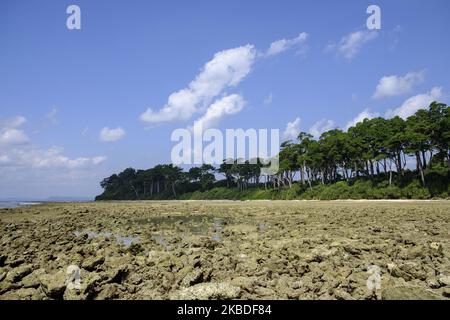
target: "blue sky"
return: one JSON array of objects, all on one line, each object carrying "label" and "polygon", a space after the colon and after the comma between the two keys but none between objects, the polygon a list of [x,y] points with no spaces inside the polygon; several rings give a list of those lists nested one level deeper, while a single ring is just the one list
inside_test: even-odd
[{"label": "blue sky", "polygon": [[[144,168],[170,161],[170,152],[175,143],[169,140],[173,129],[188,127],[200,119],[218,128],[279,128],[283,138],[288,139],[300,130],[319,135],[323,130],[338,127],[345,129],[347,125],[364,117],[401,115],[405,117],[433,100],[448,103],[450,86],[448,53],[450,48],[450,2],[443,1],[219,1],[27,1],[0,1],[0,197],[43,198],[50,196],[94,196],[100,192],[99,182],[102,178],[127,167]],[[374,31],[366,28],[366,9],[371,3],[381,7],[381,29]],[[66,8],[73,3],[81,8],[81,30],[68,30]],[[215,102],[225,111],[210,118],[206,115]]]}]

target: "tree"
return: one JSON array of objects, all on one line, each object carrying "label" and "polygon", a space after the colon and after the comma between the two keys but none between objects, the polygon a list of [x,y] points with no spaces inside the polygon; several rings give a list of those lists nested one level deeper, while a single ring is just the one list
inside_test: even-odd
[{"label": "tree", "polygon": [[[361,179],[370,179],[373,185],[389,177],[389,187],[394,181],[398,187],[410,182],[411,177],[420,181],[423,187],[436,184],[436,179],[448,179],[450,172],[450,108],[445,104],[434,102],[426,109],[419,109],[416,113],[405,120],[397,116],[390,119],[379,118],[365,119],[344,131],[336,128],[325,132],[317,139],[305,132],[299,133],[296,141],[286,141],[281,144],[280,152],[277,156],[279,160],[279,170],[275,173],[264,170],[262,159],[225,159],[217,169],[209,164],[190,168],[186,173],[180,168],[171,164],[160,164],[146,170],[137,170],[128,168],[118,174],[114,174],[102,180],[100,184],[104,191],[97,199],[122,199],[177,198],[179,194],[197,191],[206,191],[216,186],[237,187],[240,191],[260,187],[260,175],[265,175],[264,189],[271,183],[274,189],[291,188],[297,183],[304,187],[307,181],[310,189],[319,184],[324,185],[344,181],[351,185]],[[415,169],[406,163],[409,158],[415,159]],[[225,180],[216,181],[216,173],[223,175]],[[299,181],[295,180],[299,172]]]},{"label": "tree", "polygon": [[123,185],[129,187],[134,192],[136,199],[139,199],[139,195],[137,190],[135,186],[134,185],[136,177],[136,170],[132,168],[128,168],[126,169],[117,176],[122,180]]}]

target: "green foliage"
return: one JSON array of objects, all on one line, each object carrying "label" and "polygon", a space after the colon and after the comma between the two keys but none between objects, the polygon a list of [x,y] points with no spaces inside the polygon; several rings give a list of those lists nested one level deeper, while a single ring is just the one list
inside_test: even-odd
[{"label": "green foliage", "polygon": [[421,187],[420,183],[418,181],[414,181],[409,184],[403,189],[402,190],[402,194],[403,198],[412,199],[427,199],[431,198],[431,196],[429,192],[426,188]]},{"label": "green foliage", "polygon": [[[100,184],[104,191],[96,200],[183,199],[228,199],[232,200],[271,199],[318,199],[322,200],[345,199],[416,199],[445,198],[449,196],[450,148],[450,108],[445,104],[434,102],[426,109],[420,109],[406,120],[399,117],[388,119],[381,118],[365,119],[346,130],[335,129],[324,132],[318,140],[303,131],[298,136],[297,141],[286,141],[282,143],[279,155],[279,171],[262,177],[262,168],[267,159],[251,159],[257,161],[244,161],[240,159],[227,159],[217,169],[209,164],[191,168],[186,172],[175,165],[158,165],[148,170],[137,170],[130,168],[102,180]],[[411,165],[406,166],[408,158],[416,163],[415,170],[411,170]],[[216,174],[223,175],[224,180],[216,181]],[[293,178],[299,176],[298,182]]]}]

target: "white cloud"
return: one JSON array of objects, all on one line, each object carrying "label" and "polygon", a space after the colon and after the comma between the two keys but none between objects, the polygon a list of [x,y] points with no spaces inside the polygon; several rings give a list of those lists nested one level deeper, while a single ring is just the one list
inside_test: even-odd
[{"label": "white cloud", "polygon": [[53,108],[50,112],[46,114],[45,118],[52,124],[54,125],[58,123],[57,115],[58,111],[56,108]]},{"label": "white cloud", "polygon": [[208,108],[205,114],[200,118],[194,122],[194,126],[200,126],[204,130],[212,127],[218,124],[223,117],[229,115],[235,114],[241,111],[245,105],[244,99],[239,95],[235,94],[231,94],[220,99],[211,104]]},{"label": "white cloud", "polygon": [[16,116],[16,117],[0,121],[0,144],[5,145],[14,145],[23,144],[29,142],[28,136],[21,130],[16,129],[26,122],[25,118],[21,116]]},{"label": "white cloud", "polygon": [[373,112],[373,113],[367,108],[366,108],[353,119],[347,123],[346,127],[346,131],[347,130],[351,127],[356,125],[357,123],[362,122],[365,118],[370,119],[375,118],[379,116],[379,113]]},{"label": "white cloud", "polygon": [[250,72],[257,56],[254,46],[250,45],[246,45],[216,53],[211,61],[205,64],[202,70],[190,84],[184,89],[173,93],[169,96],[167,104],[160,110],[156,112],[151,109],[147,109],[140,117],[143,122],[154,123],[182,120],[188,120],[195,113],[205,108],[211,103],[212,99],[222,93],[226,88],[235,86],[241,82]]},{"label": "white cloud", "polygon": [[87,157],[70,158],[62,153],[63,149],[59,148],[41,149],[33,146],[22,148],[14,148],[8,151],[8,156],[9,162],[13,163],[15,167],[24,167],[40,169],[47,168],[51,169],[56,168],[74,169],[98,164],[104,161],[107,157],[101,156],[91,158]]},{"label": "white cloud", "polygon": [[21,130],[13,129],[5,129],[0,132],[0,144],[5,144],[14,145],[27,143],[29,140],[28,136]]},{"label": "white cloud", "polygon": [[298,116],[294,121],[290,122],[287,123],[285,130],[283,133],[284,138],[288,140],[296,140],[300,131],[300,124],[301,120]]},{"label": "white cloud", "polygon": [[125,131],[120,127],[114,128],[116,129],[111,129],[107,127],[104,127],[100,132],[99,137],[100,141],[105,142],[112,142],[117,141],[121,139],[125,136]]},{"label": "white cloud", "polygon": [[99,164],[103,162],[108,158],[105,156],[95,156],[97,157],[93,157],[91,160],[94,165],[95,165]]},{"label": "white cloud", "polygon": [[303,32],[296,37],[297,38],[289,39],[283,39],[272,42],[269,48],[266,53],[266,56],[271,56],[276,55],[285,51],[295,46],[305,43],[307,40],[309,35],[307,33]]},{"label": "white cloud", "polygon": [[[17,128],[26,122],[25,117],[17,117],[5,120],[0,119],[0,193],[4,196],[8,195],[16,197],[21,196],[27,197],[31,194],[55,192],[63,192],[64,187],[71,191],[66,194],[73,194],[74,188],[78,188],[79,191],[84,192],[89,189],[100,189],[94,181],[99,179],[107,173],[100,173],[99,169],[93,170],[93,167],[101,163],[106,160],[106,156],[84,157],[70,157],[63,153],[63,149],[54,147],[49,149],[43,149],[33,144],[25,133]],[[94,183],[95,187],[91,187],[90,183]],[[53,191],[50,191],[50,186],[53,186]]]},{"label": "white cloud", "polygon": [[339,54],[345,57],[346,59],[351,60],[360,50],[363,45],[368,42],[376,38],[378,35],[377,31],[371,30],[359,30],[361,31],[356,31],[349,34],[343,37],[338,44],[332,44],[328,45],[327,50],[335,50]]},{"label": "white cloud", "polygon": [[273,94],[271,93],[265,98],[264,98],[263,102],[265,105],[269,105],[272,104],[273,98]]},{"label": "white cloud", "polygon": [[438,100],[442,95],[442,87],[434,87],[431,91],[423,94],[419,94],[409,98],[399,107],[393,110],[389,109],[386,113],[386,117],[390,118],[393,117],[398,116],[405,119],[414,114],[417,110],[422,109],[428,108],[431,102]]},{"label": "white cloud", "polygon": [[309,133],[315,137],[315,138],[319,138],[322,133],[336,128],[337,127],[334,121],[333,120],[329,120],[323,119],[317,122],[310,128]]},{"label": "white cloud", "polygon": [[379,82],[373,95],[374,99],[393,96],[401,95],[410,92],[413,86],[423,81],[424,77],[424,72],[422,71],[420,72],[410,72],[403,76],[399,76],[395,75],[387,76],[382,77]]},{"label": "white cloud", "polygon": [[26,118],[22,116],[17,116],[8,119],[0,120],[0,129],[7,129],[16,128],[22,125],[26,122]]},{"label": "white cloud", "polygon": [[52,148],[45,150],[32,145],[27,135],[22,130],[16,129],[27,121],[23,116],[18,116],[13,118],[5,120],[0,120],[0,146],[2,154],[0,156],[0,164],[5,164],[11,167],[46,168],[61,167],[70,169],[82,167],[91,164],[98,164],[107,158],[101,156],[90,158],[86,157],[70,158],[62,154],[62,149],[56,148]]}]

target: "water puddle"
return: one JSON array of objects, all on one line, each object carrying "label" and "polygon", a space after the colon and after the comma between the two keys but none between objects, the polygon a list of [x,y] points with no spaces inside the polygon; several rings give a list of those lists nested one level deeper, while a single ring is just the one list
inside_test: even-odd
[{"label": "water puddle", "polygon": [[263,222],[259,222],[258,227],[258,231],[259,233],[263,233],[265,232],[267,228],[267,224]]},{"label": "water puddle", "polygon": [[[224,218],[218,218],[213,215],[203,214],[196,214],[194,215],[166,215],[135,220],[136,223],[140,225],[144,224],[148,224],[160,230],[171,230],[175,227],[180,230],[185,240],[191,235],[204,236],[208,236],[211,240],[221,242],[222,238],[223,225],[227,222]],[[166,239],[160,234],[154,234],[152,237],[154,241],[162,246],[167,248],[168,246]]]},{"label": "water puddle", "polygon": [[[181,215],[165,215],[154,217],[143,218],[130,221],[130,227],[135,227],[137,224],[140,228],[152,228],[151,238],[153,242],[168,251],[174,250],[177,246],[182,247],[189,246],[192,236],[206,237],[215,242],[222,242],[224,237],[224,229],[226,225],[229,225],[232,220],[228,217],[218,217],[211,214]],[[137,236],[125,236],[119,235],[109,232],[96,232],[87,230],[73,232],[77,237],[83,234],[87,234],[88,238],[97,238],[101,237],[108,238],[115,238],[117,244],[121,244],[127,247],[135,243],[140,243],[140,238]],[[262,236],[267,230],[268,226],[267,222],[257,222],[257,232]],[[233,222],[238,224],[238,221]]]},{"label": "water puddle", "polygon": [[219,242],[223,240],[222,239],[221,233],[223,229],[223,226],[224,220],[220,218],[214,218],[213,223],[213,233],[211,237],[211,240]]},{"label": "water puddle", "polygon": [[172,250],[172,246],[168,244],[168,243],[164,235],[160,234],[153,234],[152,237],[153,240],[159,245],[165,248],[166,251],[168,251]]},{"label": "water puddle", "polygon": [[115,235],[116,241],[119,244],[121,244],[127,247],[131,246],[133,244],[138,244],[140,241],[139,237],[135,236],[125,236]]},{"label": "water puddle", "polygon": [[82,231],[74,231],[74,235],[77,237],[87,233],[88,239],[99,238],[103,237],[104,238],[115,238],[117,244],[123,245],[127,247],[131,246],[132,244],[136,244],[140,242],[140,240],[138,236],[123,236],[111,233],[112,232],[97,232],[86,230]]}]

